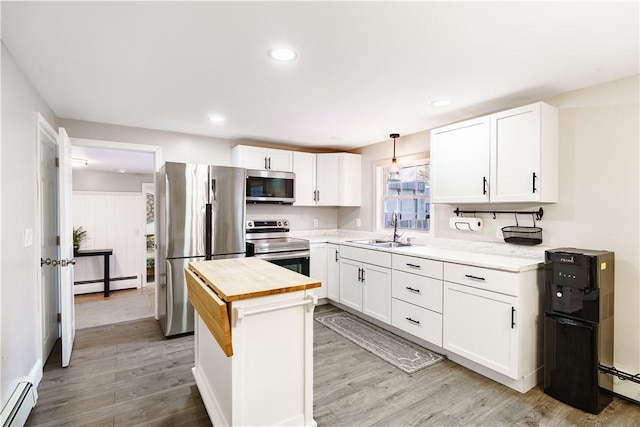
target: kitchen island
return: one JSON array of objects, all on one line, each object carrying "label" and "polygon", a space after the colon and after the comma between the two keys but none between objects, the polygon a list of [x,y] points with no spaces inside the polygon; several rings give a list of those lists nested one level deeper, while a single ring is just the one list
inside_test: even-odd
[{"label": "kitchen island", "polygon": [[257,258],[235,258],[191,263],[185,271],[190,300],[196,311],[195,330],[195,366],[193,370],[197,385],[212,423],[217,426],[254,425],[293,425],[316,426],[313,416],[313,312],[317,300],[312,290],[322,284],[318,281]]}]

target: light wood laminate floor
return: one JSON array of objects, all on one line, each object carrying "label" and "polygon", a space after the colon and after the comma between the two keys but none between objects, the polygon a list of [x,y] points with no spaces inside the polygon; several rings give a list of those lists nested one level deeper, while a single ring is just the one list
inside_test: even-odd
[{"label": "light wood laminate floor", "polygon": [[[314,416],[319,426],[509,426],[513,425],[574,426],[640,426],[640,405],[617,398],[598,416],[572,408],[545,395],[539,386],[525,394],[521,394],[447,360],[409,376],[325,327],[314,321]],[[210,426],[209,421],[190,370],[193,365],[193,335],[164,340],[157,322],[151,318],[79,330],[70,367],[60,369],[59,345],[46,365],[38,402],[28,421],[29,426],[49,425],[98,426]],[[322,314],[338,309],[331,306],[319,306],[315,313]]]}]

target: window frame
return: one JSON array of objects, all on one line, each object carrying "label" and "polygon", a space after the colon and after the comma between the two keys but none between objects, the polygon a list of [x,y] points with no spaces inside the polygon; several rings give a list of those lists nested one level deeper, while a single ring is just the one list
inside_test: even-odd
[{"label": "window frame", "polygon": [[[385,159],[374,163],[373,168],[374,168],[375,184],[374,192],[375,196],[375,225],[376,232],[383,233],[387,233],[393,231],[393,227],[384,227],[384,206],[386,182],[386,178],[383,170],[391,166],[391,159]],[[429,151],[407,156],[397,157],[400,168],[408,166],[414,166],[425,163],[431,165]],[[431,201],[431,197],[429,197],[430,202],[429,231],[413,229],[401,229],[405,232],[412,233],[417,233],[421,235],[428,236],[433,235],[434,211]]]}]

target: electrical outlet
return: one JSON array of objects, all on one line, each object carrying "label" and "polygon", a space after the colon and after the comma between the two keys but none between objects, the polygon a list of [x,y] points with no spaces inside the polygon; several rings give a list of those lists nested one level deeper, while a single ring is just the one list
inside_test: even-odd
[{"label": "electrical outlet", "polygon": [[319,226],[319,222],[318,219],[313,219],[313,225],[314,227],[318,227]]},{"label": "electrical outlet", "polygon": [[356,218],[356,227],[359,227],[357,228],[361,227],[361,220],[360,218]]}]

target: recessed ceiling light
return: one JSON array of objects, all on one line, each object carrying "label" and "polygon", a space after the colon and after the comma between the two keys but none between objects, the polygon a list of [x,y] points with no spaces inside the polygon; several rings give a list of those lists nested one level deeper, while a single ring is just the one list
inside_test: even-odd
[{"label": "recessed ceiling light", "polygon": [[72,158],[72,167],[83,167],[88,165],[88,160],[79,158]]},{"label": "recessed ceiling light", "polygon": [[449,99],[441,99],[431,102],[431,104],[434,107],[442,107],[450,105],[453,102]]},{"label": "recessed ceiling light", "polygon": [[223,116],[219,115],[210,115],[209,118],[210,121],[216,123],[220,123],[225,121],[225,119]]},{"label": "recessed ceiling light", "polygon": [[329,138],[331,139],[329,140],[336,141],[342,141],[343,139],[342,137],[338,136],[333,136]]},{"label": "recessed ceiling light", "polygon": [[118,174],[119,173],[124,174],[126,173],[126,170],[124,169],[117,169]]},{"label": "recessed ceiling light", "polygon": [[297,54],[294,50],[287,48],[274,48],[268,50],[268,56],[273,60],[286,62],[287,61],[292,61],[297,58]]}]

